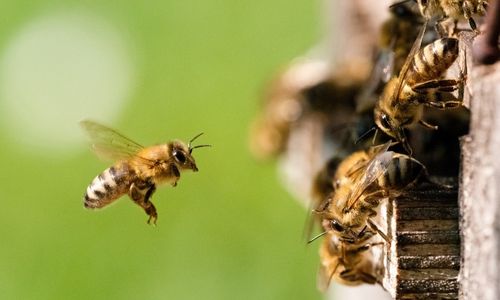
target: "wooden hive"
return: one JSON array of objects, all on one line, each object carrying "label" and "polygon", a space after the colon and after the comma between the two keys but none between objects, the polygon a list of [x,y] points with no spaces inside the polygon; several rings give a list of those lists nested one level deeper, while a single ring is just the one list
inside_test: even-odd
[{"label": "wooden hive", "polygon": [[458,299],[458,275],[460,267],[460,248],[458,198],[457,188],[447,188],[435,185],[426,184],[416,188],[393,200],[387,205],[385,212],[388,236],[391,242],[386,248],[385,275],[383,281],[384,288],[396,299]]}]

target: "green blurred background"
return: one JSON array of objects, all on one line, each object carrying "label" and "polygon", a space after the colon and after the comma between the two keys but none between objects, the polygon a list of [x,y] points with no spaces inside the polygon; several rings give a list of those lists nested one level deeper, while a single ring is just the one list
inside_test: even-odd
[{"label": "green blurred background", "polygon": [[[319,3],[312,1],[173,1],[67,1],[18,0],[0,2],[0,161],[2,167],[0,201],[0,299],[318,299],[321,295],[316,291],[317,245],[306,247],[301,237],[306,211],[284,191],[277,178],[274,164],[258,164],[250,157],[247,145],[248,124],[256,112],[264,84],[287,62],[306,51],[319,37]],[[152,198],[159,212],[158,227],[146,226],[147,215],[126,197],[101,212],[88,211],[83,208],[82,196],[89,182],[110,164],[98,160],[89,150],[76,123],[87,116],[112,126],[146,146],[173,138],[188,139],[201,131],[206,133],[198,142],[214,145],[194,152],[200,172],[184,174],[177,188],[161,187]],[[87,39],[78,45],[80,35]]]}]

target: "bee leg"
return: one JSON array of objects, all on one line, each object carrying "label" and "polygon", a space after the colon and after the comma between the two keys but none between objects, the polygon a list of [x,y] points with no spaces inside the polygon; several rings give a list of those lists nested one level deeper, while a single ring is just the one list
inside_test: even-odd
[{"label": "bee leg", "polygon": [[360,270],[358,275],[360,279],[361,280],[366,283],[371,284],[373,284],[377,282],[377,278],[371,274],[368,273]]},{"label": "bee leg", "polygon": [[137,204],[143,208],[146,213],[149,217],[147,223],[156,225],[157,216],[157,212],[155,207],[150,200],[151,196],[155,192],[156,188],[153,183],[145,182],[140,183],[133,183],[130,188],[129,193],[130,198]]},{"label": "bee leg", "polygon": [[363,271],[359,270],[351,269],[346,269],[340,273],[339,276],[343,279],[347,281],[353,282],[358,281],[362,281],[366,283],[372,284],[377,282],[376,278],[372,275]]},{"label": "bee leg", "polygon": [[172,164],[170,168],[171,168],[171,175],[173,175],[174,179],[175,180],[171,183],[172,187],[176,187],[178,182],[180,178],[180,172],[176,166],[174,165],[176,164]]},{"label": "bee leg", "polygon": [[472,17],[472,12],[474,11],[474,7],[471,1],[463,1],[462,6],[462,11],[463,9],[465,19],[467,19],[472,30],[477,34],[479,34],[480,33],[474,20]]},{"label": "bee leg", "polygon": [[438,126],[437,125],[433,125],[428,123],[423,120],[419,120],[419,124],[426,128],[433,130],[437,130],[438,128]]},{"label": "bee leg", "polygon": [[432,91],[445,92],[452,92],[458,89],[462,81],[463,80],[447,79],[438,79],[434,80],[431,80],[421,83],[412,86],[412,90],[420,94],[427,94]]},{"label": "bee leg", "polygon": [[157,217],[157,212],[155,207],[151,201],[150,200],[150,199],[152,195],[156,190],[156,189],[155,185],[152,185],[148,190],[144,198],[144,205],[143,207],[145,211],[148,215],[149,217],[147,223],[151,225],[151,220],[154,225],[156,225]]},{"label": "bee leg", "polygon": [[427,102],[426,105],[428,105],[428,106],[440,109],[443,109],[456,108],[462,105],[462,101],[458,101],[458,100],[456,101],[450,101],[436,102],[430,101],[432,102]]},{"label": "bee leg", "polygon": [[373,230],[377,232],[385,241],[385,242],[389,244],[390,243],[390,239],[389,238],[384,232],[380,230],[376,224],[370,219],[368,219],[367,222],[369,227]]},{"label": "bee leg", "polygon": [[[421,103],[427,106],[436,108],[441,109],[456,108],[462,106],[462,98],[459,94],[459,97],[454,96],[451,92],[459,87],[463,81],[459,80],[439,80],[436,82],[427,82],[419,85],[417,91],[423,93],[424,89],[420,88],[425,84],[426,89],[430,89],[425,97],[421,101]],[[436,88],[432,88],[435,84]],[[444,85],[440,85],[441,82]]]},{"label": "bee leg", "polygon": [[419,176],[417,183],[417,184],[421,184],[426,183],[439,188],[443,189],[451,189],[455,187],[457,187],[456,186],[452,184],[448,184],[441,182],[436,181],[431,178],[426,168],[424,168],[423,167],[422,172]]},{"label": "bee leg", "polygon": [[470,26],[476,34],[480,34],[480,32],[477,28],[477,26],[473,18],[471,17],[469,17],[468,20]]},{"label": "bee leg", "polygon": [[446,16],[442,16],[441,18],[437,20],[434,26],[435,30],[440,38],[443,38],[448,36],[448,34],[445,29],[443,23],[446,19],[447,18]]}]

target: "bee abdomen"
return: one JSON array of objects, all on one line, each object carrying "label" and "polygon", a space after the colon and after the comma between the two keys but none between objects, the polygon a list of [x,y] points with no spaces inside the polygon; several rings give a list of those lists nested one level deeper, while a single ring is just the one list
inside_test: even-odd
[{"label": "bee abdomen", "polygon": [[451,66],[458,56],[459,49],[458,44],[458,39],[454,38],[442,38],[426,46],[419,51],[418,51],[413,60],[409,73],[406,78],[406,81],[411,85],[415,83],[423,82],[441,77],[446,70]]},{"label": "bee abdomen", "polygon": [[400,154],[395,154],[392,159],[386,171],[382,177],[379,183],[381,186],[385,186],[387,188],[399,190],[403,189],[415,182],[424,172],[424,167],[421,163],[414,159],[406,155]]},{"label": "bee abdomen", "polygon": [[123,164],[118,166],[113,166],[105,170],[95,178],[93,180],[89,185],[84,196],[84,206],[87,208],[101,208],[117,199],[128,191],[130,184],[128,166]]}]

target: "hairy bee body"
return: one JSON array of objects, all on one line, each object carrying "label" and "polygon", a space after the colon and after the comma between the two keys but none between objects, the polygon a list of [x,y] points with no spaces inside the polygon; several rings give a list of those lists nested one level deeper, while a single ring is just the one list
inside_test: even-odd
[{"label": "hairy bee body", "polygon": [[[425,167],[415,159],[403,154],[387,151],[377,152],[372,150],[355,152],[345,160],[353,167],[346,172],[344,178],[336,176],[335,180],[337,184],[333,192],[326,202],[320,214],[323,218],[322,225],[324,229],[336,231],[342,241],[350,243],[358,243],[371,236],[372,232],[362,229],[367,226],[368,220],[376,215],[381,202],[388,198],[401,194],[404,190],[416,184],[422,179],[426,179],[428,175]],[[339,166],[339,171],[343,169],[342,162]]]},{"label": "hairy bee body", "polygon": [[377,259],[372,250],[373,243],[367,243],[358,245],[348,244],[341,241],[335,235],[331,233],[326,234],[322,244],[319,249],[320,265],[318,276],[318,286],[320,290],[325,291],[332,280],[345,285],[355,286],[364,283],[373,284],[377,282],[381,276],[381,272]]},{"label": "hairy bee body", "polygon": [[414,57],[405,79],[406,84],[411,86],[417,83],[423,82],[441,77],[446,70],[452,65],[458,56],[458,39],[454,38],[441,38],[419,50]]},{"label": "hairy bee body", "polygon": [[[421,39],[416,41],[414,47],[414,54],[409,56],[399,76],[392,79],[387,83],[381,96],[374,109],[375,124],[388,135],[402,143],[406,150],[411,153],[403,128],[414,124],[418,122],[424,126],[435,129],[435,127],[422,121],[423,105],[443,109],[461,106],[461,101],[452,92],[458,89],[463,84],[463,79],[441,79],[445,73],[455,61],[459,54],[459,41],[455,38],[441,38],[417,51]],[[424,35],[422,30],[420,38]]]},{"label": "hairy bee body", "polygon": [[127,162],[121,162],[105,170],[100,174],[94,178],[87,188],[84,198],[84,207],[91,209],[104,207],[128,192],[130,188],[131,183],[136,179],[135,172],[132,170]]},{"label": "hairy bee body", "polygon": [[464,19],[468,21],[470,26],[474,31],[478,28],[472,16],[477,15],[484,15],[489,0],[417,0],[417,1],[421,14],[427,19],[437,18],[439,21],[443,19],[449,18],[457,22]]},{"label": "hairy bee body", "polygon": [[198,171],[195,161],[191,154],[193,149],[210,145],[200,145],[192,147],[191,142],[201,134],[192,139],[188,144],[178,140],[145,148],[120,134],[112,129],[91,121],[84,121],[80,123],[92,139],[94,151],[104,158],[109,158],[117,160],[115,164],[94,178],[87,188],[84,197],[84,207],[91,209],[102,208],[126,194],[137,204],[142,207],[149,217],[148,222],[156,223],[157,217],[156,208],[150,200],[158,185],[169,184],[176,186],[182,171],[189,170]]},{"label": "hairy bee body", "polygon": [[398,153],[393,153],[391,162],[388,166],[386,172],[378,178],[377,183],[379,187],[390,190],[399,191],[413,185],[423,176],[427,176],[425,166],[415,159],[406,155]]},{"label": "hairy bee body", "polygon": [[[442,38],[424,47],[415,55],[411,61],[408,71],[405,75],[404,79],[400,78],[393,78],[388,84],[381,99],[380,104],[395,107],[392,109],[408,109],[404,106],[424,103],[430,101],[429,97],[438,97],[436,91],[431,89],[423,91],[418,91],[413,88],[418,84],[441,78],[442,76],[455,61],[458,56],[458,39],[452,38]],[[399,80],[403,80],[403,86],[399,97],[393,97]]]}]

